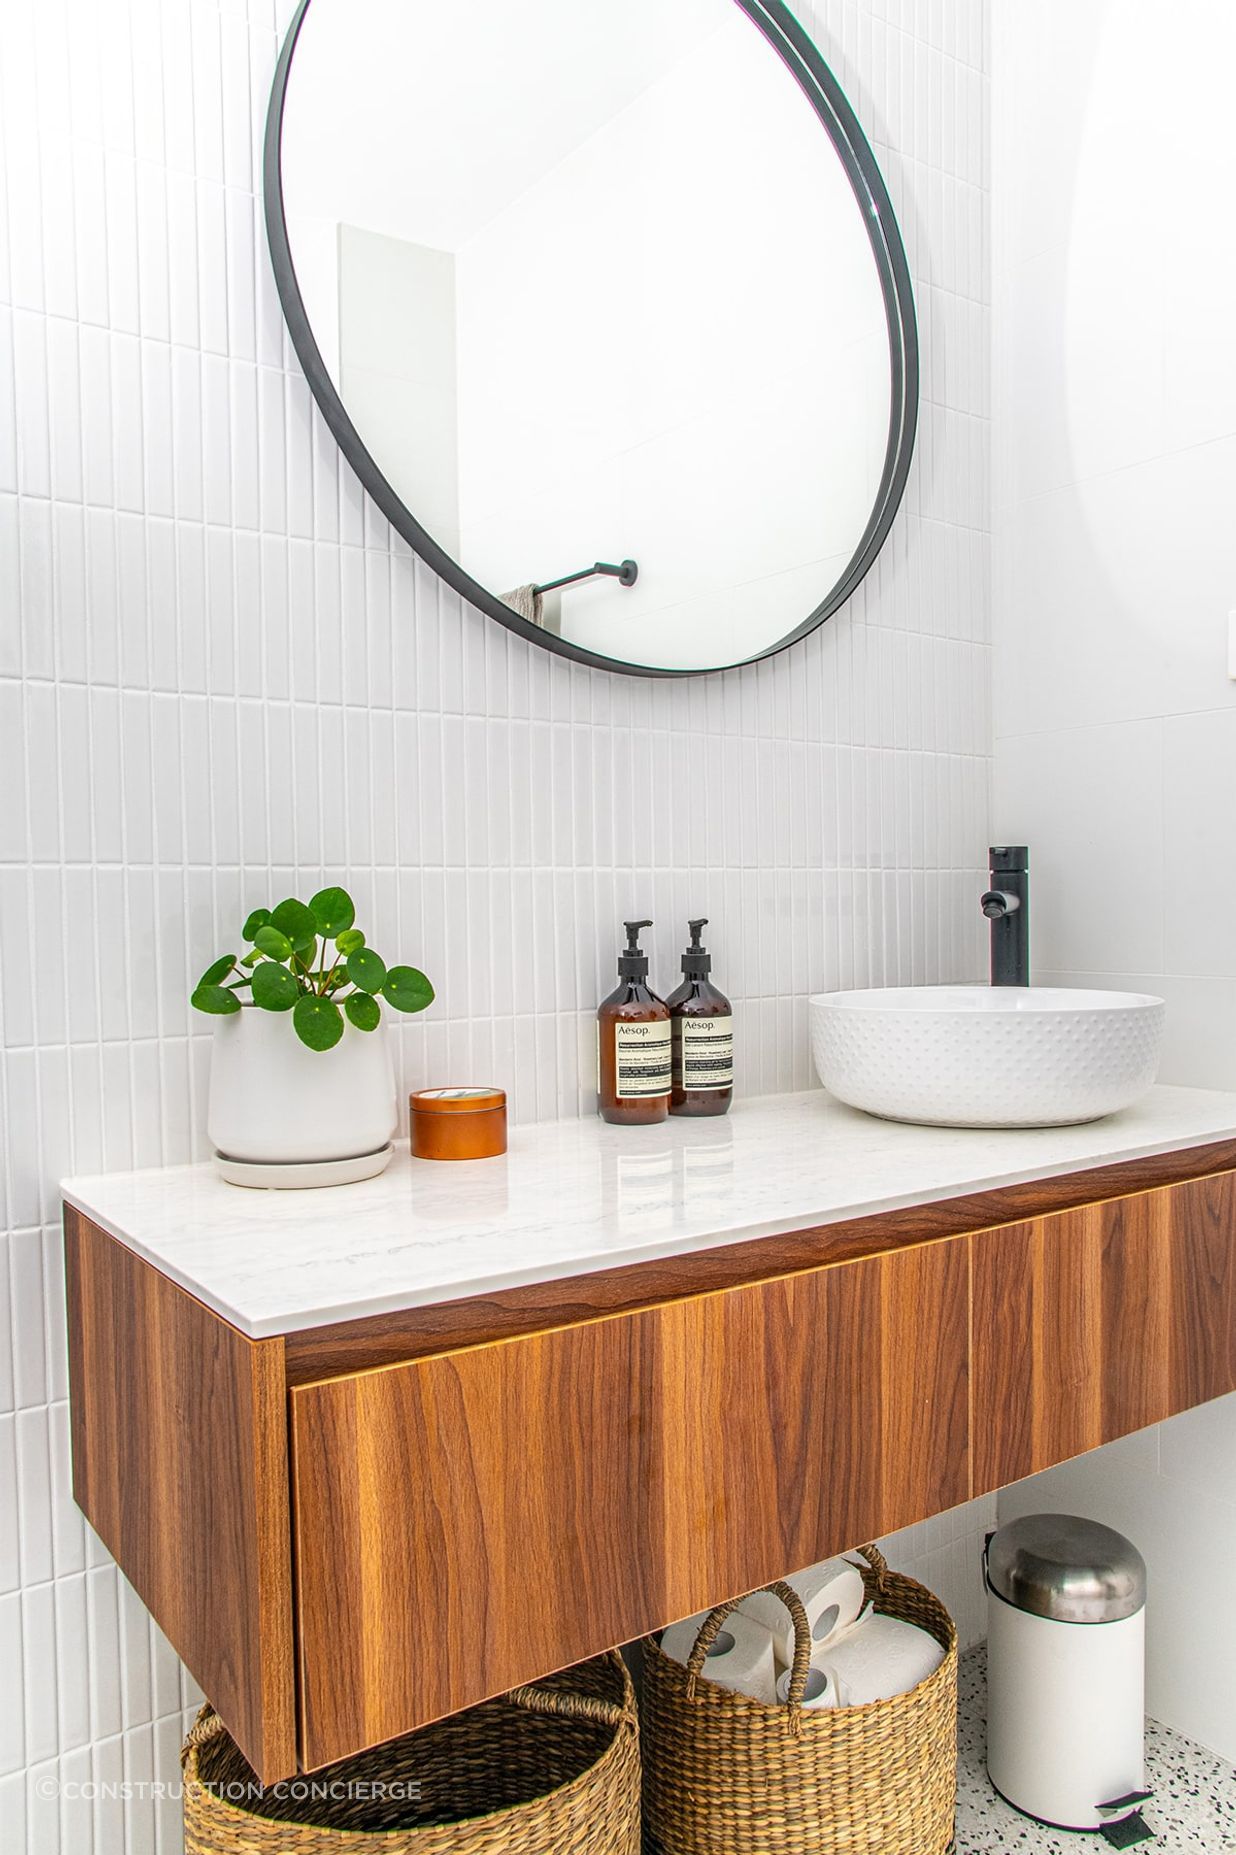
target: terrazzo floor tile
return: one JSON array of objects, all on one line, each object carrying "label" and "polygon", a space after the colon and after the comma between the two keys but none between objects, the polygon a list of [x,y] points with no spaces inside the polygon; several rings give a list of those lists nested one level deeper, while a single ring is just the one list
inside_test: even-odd
[{"label": "terrazzo floor tile", "polygon": [[[1154,1840],[1141,1845],[1149,1855],[1236,1855],[1236,1767],[1156,1722],[1147,1721],[1147,1785],[1155,1794],[1144,1815],[1155,1832]],[[1079,1855],[1088,1848],[1104,1852],[1108,1846],[1101,1837],[1047,1830],[1022,1817],[993,1793],[985,1771],[986,1650],[979,1648],[962,1657],[959,1673],[959,1790],[957,1855]]]}]

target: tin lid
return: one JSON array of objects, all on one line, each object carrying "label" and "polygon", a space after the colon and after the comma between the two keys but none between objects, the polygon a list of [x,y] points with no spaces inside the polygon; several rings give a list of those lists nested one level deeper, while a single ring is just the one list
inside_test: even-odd
[{"label": "tin lid", "polygon": [[503,1089],[491,1086],[471,1086],[414,1090],[409,1097],[410,1108],[413,1113],[454,1114],[489,1111],[505,1109],[507,1097]]},{"label": "tin lid", "polygon": [[989,1537],[986,1558],[988,1584],[997,1595],[1019,1609],[1057,1621],[1087,1624],[1114,1622],[1133,1615],[1143,1607],[1146,1597],[1146,1566],[1140,1553],[1126,1537],[1097,1522],[1072,1515],[1038,1514],[1012,1521]]}]

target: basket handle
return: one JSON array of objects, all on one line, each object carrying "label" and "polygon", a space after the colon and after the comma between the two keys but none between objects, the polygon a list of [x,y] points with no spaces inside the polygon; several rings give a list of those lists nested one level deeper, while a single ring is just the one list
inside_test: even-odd
[{"label": "basket handle", "polygon": [[867,1560],[869,1569],[873,1572],[877,1598],[882,1595],[888,1570],[887,1560],[877,1546],[873,1542],[854,1549],[860,1556]]},{"label": "basket handle", "polygon": [[225,1724],[208,1701],[201,1708],[182,1745],[179,1756],[182,1771],[186,1770],[190,1757],[198,1752],[201,1748],[226,1732]]},{"label": "basket handle", "polygon": [[624,1727],[637,1730],[638,1716],[633,1708],[599,1698],[530,1685],[511,1688],[506,1695],[507,1702],[533,1713],[605,1725],[617,1730]]},{"label": "basket handle", "polygon": [[[788,1698],[787,1717],[790,1729],[796,1735],[801,1732],[802,1703],[809,1671],[812,1646],[810,1626],[802,1600],[786,1581],[774,1581],[761,1589],[777,1597],[789,1610],[795,1633],[795,1645]],[[705,1661],[725,1621],[745,1600],[740,1596],[715,1607],[701,1626],[687,1664],[687,1699],[695,1700],[697,1681],[702,1672]]]},{"label": "basket handle", "polygon": [[[789,1583],[779,1580],[759,1588],[777,1597],[787,1608],[794,1626],[795,1644],[787,1706],[790,1728],[796,1734],[800,1732],[803,1700],[813,1647],[810,1625],[800,1598]],[[745,1600],[740,1596],[714,1608],[701,1627],[687,1664],[687,1698],[695,1699],[697,1678],[701,1675],[706,1658],[726,1619]],[[854,1549],[865,1560],[874,1580],[877,1599],[882,1594],[888,1567],[885,1557],[873,1542]]]}]

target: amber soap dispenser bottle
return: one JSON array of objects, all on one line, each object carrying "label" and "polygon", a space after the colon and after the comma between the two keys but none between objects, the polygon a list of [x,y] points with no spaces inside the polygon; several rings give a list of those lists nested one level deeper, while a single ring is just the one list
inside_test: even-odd
[{"label": "amber soap dispenser bottle", "polygon": [[668,1007],[647,986],[648,958],[639,947],[639,933],[652,925],[651,920],[624,922],[628,943],[618,960],[619,984],[597,1010],[598,1059],[598,1111],[605,1121],[622,1125],[650,1124],[667,1119],[671,1088],[671,1031]]},{"label": "amber soap dispenser bottle", "polygon": [[670,1113],[687,1116],[715,1116],[727,1113],[733,1095],[733,1028],[731,1003],[710,981],[711,957],[701,943],[701,934],[708,918],[695,918],[688,922],[692,942],[682,956],[683,983],[666,1000],[671,1016],[672,1042],[672,1084]]}]

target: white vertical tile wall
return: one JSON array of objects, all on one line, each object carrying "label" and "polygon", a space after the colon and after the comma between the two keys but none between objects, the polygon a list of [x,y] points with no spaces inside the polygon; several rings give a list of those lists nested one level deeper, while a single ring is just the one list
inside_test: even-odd
[{"label": "white vertical tile wall", "polygon": [[[1236,1088],[1236,686],[1227,673],[1227,611],[1236,606],[1236,355],[1222,335],[1236,308],[1236,239],[1212,223],[1207,203],[1236,187],[1236,152],[1223,73],[1236,53],[1236,14],[1201,0],[1180,0],[1166,34],[1151,0],[1048,0],[1033,9],[996,8],[993,45],[994,655],[997,834],[1033,848],[1035,966],[1043,980],[1149,990],[1169,1003],[1164,1081]],[[1041,1476],[1001,1497],[1000,1514],[1075,1506],[1128,1531],[1150,1561],[1149,1702],[1156,1717],[1236,1759],[1236,1690],[1217,1674],[1236,1654],[1236,1590],[1222,1583],[1197,1602],[1197,1568],[1236,1540],[1230,1464],[1236,1433],[1235,1398]],[[1188,95],[1188,111],[1163,117],[1158,103],[1166,94]],[[1179,182],[1187,172],[1206,174],[1204,190]],[[1161,125],[1152,139],[1143,133],[1150,112]]]},{"label": "white vertical tile wall", "polygon": [[187,1678],[70,1503],[57,1181],[62,1174],[200,1156],[208,1038],[185,1004],[189,984],[253,903],[343,876],[381,943],[429,969],[441,1002],[400,1037],[403,1082],[460,1074],[503,1080],[521,1118],[587,1111],[591,1012],[610,979],[621,914],[656,917],[656,970],[672,974],[686,914],[708,912],[719,980],[736,997],[745,1092],[809,1084],[803,996],[835,984],[977,976],[989,781],[987,25],[983,0],[837,0],[802,10],[872,134],[902,220],[915,277],[925,359],[921,436],[907,503],[877,568],[846,612],[791,652],[751,671],[674,685],[593,674],[525,646],[448,594],[392,535],[341,464],[288,352],[260,226],[258,141],[286,0],[6,0],[0,66],[5,172],[0,198],[0,1112],[4,1129],[0,1276],[0,1794],[3,1847],[33,1855],[175,1854],[180,1834],[175,1796],[92,1797],[90,1784],[172,1784]]}]

